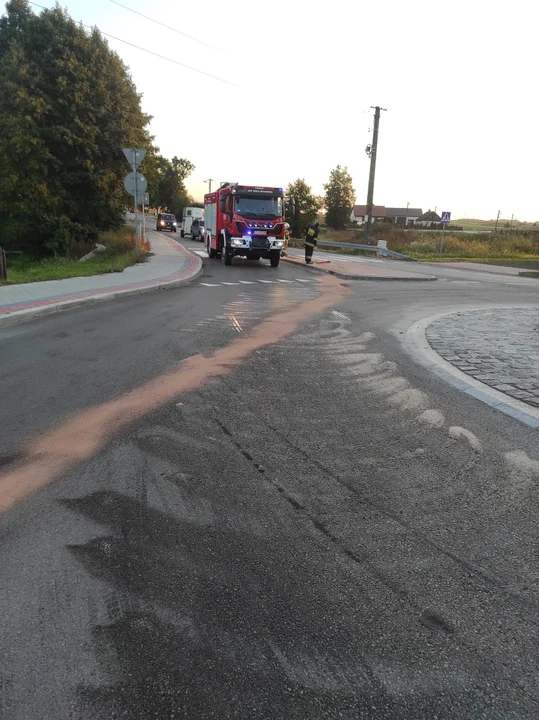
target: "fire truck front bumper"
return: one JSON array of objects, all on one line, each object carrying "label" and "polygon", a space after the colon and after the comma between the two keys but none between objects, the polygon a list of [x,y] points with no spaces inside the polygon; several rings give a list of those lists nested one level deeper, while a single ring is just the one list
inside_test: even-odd
[{"label": "fire truck front bumper", "polygon": [[259,252],[284,249],[285,245],[285,240],[282,238],[278,238],[262,236],[260,237],[248,235],[233,237],[232,236],[230,245],[233,250],[239,250]]}]

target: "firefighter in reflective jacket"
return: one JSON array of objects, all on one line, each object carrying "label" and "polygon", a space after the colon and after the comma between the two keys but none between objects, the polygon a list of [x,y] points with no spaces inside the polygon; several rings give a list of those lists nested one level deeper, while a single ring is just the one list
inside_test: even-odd
[{"label": "firefighter in reflective jacket", "polygon": [[281,253],[282,256],[287,254],[287,250],[289,246],[290,234],[290,225],[287,223],[285,223],[285,232],[284,236],[285,242],[285,246]]},{"label": "firefighter in reflective jacket", "polygon": [[305,261],[308,265],[312,263],[312,257],[315,246],[316,248],[319,229],[319,224],[317,221],[313,226],[309,226],[306,231],[305,240]]}]

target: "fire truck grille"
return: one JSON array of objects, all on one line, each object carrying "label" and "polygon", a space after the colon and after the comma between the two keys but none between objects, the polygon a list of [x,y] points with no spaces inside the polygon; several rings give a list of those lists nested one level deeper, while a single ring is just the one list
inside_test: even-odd
[{"label": "fire truck grille", "polygon": [[267,237],[259,236],[253,236],[251,246],[252,248],[269,249],[269,241]]}]

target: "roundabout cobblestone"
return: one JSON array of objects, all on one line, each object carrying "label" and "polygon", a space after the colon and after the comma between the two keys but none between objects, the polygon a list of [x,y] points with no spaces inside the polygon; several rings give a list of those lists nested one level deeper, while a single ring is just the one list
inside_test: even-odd
[{"label": "roundabout cobblestone", "polygon": [[535,407],[539,407],[539,308],[497,308],[484,310],[464,311],[441,317],[426,328],[426,337],[430,345],[441,357],[464,373],[502,393]]}]

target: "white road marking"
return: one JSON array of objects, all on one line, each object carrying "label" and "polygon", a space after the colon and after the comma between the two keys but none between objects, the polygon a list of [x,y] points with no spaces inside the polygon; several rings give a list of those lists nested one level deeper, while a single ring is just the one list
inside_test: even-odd
[{"label": "white road marking", "polygon": [[209,256],[206,251],[198,250],[194,250],[194,252],[198,255],[202,257],[209,257]]},{"label": "white road marking", "polygon": [[243,328],[242,327],[234,315],[230,315],[229,318],[231,322],[232,325],[237,332],[241,332]]},{"label": "white road marking", "polygon": [[472,284],[481,284],[481,282],[479,281],[466,281],[452,280],[454,281],[449,281],[453,284],[469,285]]},{"label": "white road marking", "polygon": [[249,320],[250,319],[258,319],[260,318],[260,314],[255,313],[243,312],[239,312],[237,311],[235,315],[236,317]]},{"label": "white road marking", "polygon": [[[325,259],[332,259],[336,262],[342,262],[347,263],[347,262],[370,263],[380,263],[387,262],[383,259],[364,256],[352,256],[344,254],[332,253],[325,251],[318,251],[318,257]],[[303,253],[301,252],[289,253],[295,257],[302,257]]]},{"label": "white road marking", "polygon": [[[305,283],[314,282],[318,282],[317,280],[313,280],[296,278],[295,280],[280,279],[272,280],[266,280],[260,279],[256,281],[256,282],[267,284],[272,284],[276,282],[285,283],[289,283],[293,284],[296,282]],[[240,280],[236,282],[221,281],[217,284],[210,283],[206,283],[202,282],[197,284],[207,287],[217,287],[221,285],[230,286],[236,286],[242,284],[256,284],[255,281],[244,281]],[[343,315],[342,318],[351,322],[350,319]],[[298,292],[296,288],[296,294]]]},{"label": "white road marking", "polygon": [[344,320],[348,322],[351,322],[351,319],[345,315],[337,311],[333,310],[332,309],[332,313],[339,318]]}]

